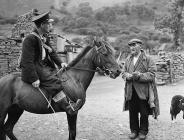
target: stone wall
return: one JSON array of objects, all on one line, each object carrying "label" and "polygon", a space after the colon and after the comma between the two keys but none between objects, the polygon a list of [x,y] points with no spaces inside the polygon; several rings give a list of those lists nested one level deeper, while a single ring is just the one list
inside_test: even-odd
[{"label": "stone wall", "polygon": [[157,65],[157,69],[156,78],[157,84],[161,84],[159,85],[173,83],[178,81],[184,79],[184,55],[183,55],[179,53],[170,53],[172,54],[168,54],[166,58],[161,59],[157,60],[156,65]]},{"label": "stone wall", "polygon": [[18,70],[17,68],[18,66],[18,60],[20,55],[20,51],[21,49],[20,44],[13,40],[8,39],[6,40],[0,40],[0,77],[8,73],[14,72]]}]

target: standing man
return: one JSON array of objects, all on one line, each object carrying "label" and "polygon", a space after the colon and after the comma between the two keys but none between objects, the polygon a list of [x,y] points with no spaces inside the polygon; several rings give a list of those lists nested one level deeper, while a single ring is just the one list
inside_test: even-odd
[{"label": "standing man", "polygon": [[[146,139],[146,136],[148,132],[149,123],[148,118],[149,114],[153,113],[153,109],[156,116],[159,114],[159,110],[158,97],[155,82],[155,76],[156,66],[151,58],[147,56],[141,48],[143,44],[142,40],[137,39],[133,39],[129,41],[128,45],[130,48],[131,52],[130,56],[126,59],[125,64],[125,70],[122,77],[126,80],[125,87],[125,95],[124,110],[129,110],[129,120],[131,133],[129,137],[131,139],[136,139],[139,135],[139,139],[142,140]],[[150,99],[151,97],[154,102],[155,107],[151,108],[149,104]],[[139,116],[139,112],[140,114],[140,119]]]},{"label": "standing man", "polygon": [[[35,11],[35,15],[32,20],[35,24],[35,28],[32,33],[31,33],[27,36],[25,38],[23,42],[21,60],[20,65],[22,70],[21,73],[22,80],[36,88],[41,87],[51,98],[61,91],[63,89],[62,87],[62,83],[58,77],[56,75],[56,64],[58,68],[66,67],[67,65],[68,64],[62,62],[55,51],[50,45],[49,43],[49,39],[47,35],[52,29],[52,24],[53,20],[49,17],[50,12],[47,12],[42,14],[38,14],[38,11]],[[67,100],[66,96],[65,96],[59,101],[62,101],[63,105],[63,109],[68,113],[74,113],[74,111],[73,110],[77,108],[76,104],[74,103],[73,102],[70,106]]]}]

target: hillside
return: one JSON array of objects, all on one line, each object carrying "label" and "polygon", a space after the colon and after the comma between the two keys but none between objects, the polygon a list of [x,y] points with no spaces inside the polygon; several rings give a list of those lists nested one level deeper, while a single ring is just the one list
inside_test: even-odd
[{"label": "hillside", "polygon": [[34,8],[37,8],[41,10],[45,10],[44,11],[49,9],[53,2],[52,0],[0,0],[0,11],[1,15],[7,17],[11,17],[16,15],[20,15],[25,13]]},{"label": "hillside", "polygon": [[97,9],[102,7],[105,6],[112,6],[113,4],[122,3],[127,1],[131,1],[134,4],[142,4],[146,3],[152,7],[156,7],[157,11],[161,13],[166,10],[167,0],[145,0],[114,0],[116,1],[110,0],[92,0],[94,1],[88,0],[0,0],[0,15],[7,17],[12,17],[12,16],[24,14],[26,12],[34,8],[40,9],[41,11],[45,11],[50,9],[50,7],[54,5],[58,7],[58,3],[61,4],[64,2],[66,2],[69,4],[66,6],[70,7],[77,6],[79,3],[84,2],[89,2],[93,9]]}]

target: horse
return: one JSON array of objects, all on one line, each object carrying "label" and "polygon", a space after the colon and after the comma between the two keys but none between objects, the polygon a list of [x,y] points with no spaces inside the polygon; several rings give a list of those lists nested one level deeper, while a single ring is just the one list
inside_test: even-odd
[{"label": "horse", "polygon": [[[83,48],[83,49],[76,57],[73,61],[69,63],[67,68],[64,70],[59,70],[57,74],[60,79],[61,79],[63,87],[63,91],[67,95],[69,99],[75,102],[79,99],[81,99],[82,103],[79,109],[84,105],[86,96],[86,91],[92,80],[98,67],[102,70],[113,79],[119,76],[121,72],[120,68],[117,62],[116,62],[113,48],[105,41],[98,42],[94,42],[93,44]],[[44,91],[42,96],[38,88],[34,88],[33,86],[22,81],[20,74],[15,74],[11,73],[2,77],[0,80],[0,140],[6,140],[6,135],[12,140],[17,140],[16,136],[13,134],[13,130],[14,126],[17,122],[24,111],[26,111],[37,114],[48,114],[53,113],[52,109],[48,107],[48,103],[44,97],[49,98],[47,94]],[[67,117],[69,134],[69,140],[76,140],[76,125],[78,110],[73,114],[66,113]],[[51,104],[53,109],[57,112],[65,112],[62,102],[59,101],[57,102],[52,101]],[[7,116],[7,120],[5,119]]]},{"label": "horse", "polygon": [[171,120],[176,119],[177,114],[179,114],[181,110],[182,112],[183,110],[183,120],[184,118],[184,97],[180,95],[176,95],[172,97],[171,104],[170,108]]}]

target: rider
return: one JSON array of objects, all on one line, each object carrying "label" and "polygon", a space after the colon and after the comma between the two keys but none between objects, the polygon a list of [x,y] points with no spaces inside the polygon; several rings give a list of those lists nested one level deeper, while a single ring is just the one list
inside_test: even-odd
[{"label": "rider", "polygon": [[[22,80],[27,83],[32,84],[32,86],[36,88],[41,87],[48,93],[51,98],[61,91],[63,89],[61,80],[56,76],[56,64],[58,68],[62,68],[67,67],[67,64],[61,61],[54,49],[50,46],[49,41],[49,39],[47,35],[50,31],[52,29],[52,25],[53,19],[50,19],[49,16],[50,12],[47,12],[39,15],[37,10],[35,13],[35,15],[32,19],[36,26],[32,33],[31,33],[27,36],[25,38],[23,42],[21,60],[20,65],[22,70],[21,73]],[[72,109],[75,109],[77,107],[76,103],[69,104],[67,99],[66,96],[62,96],[64,97],[59,101],[62,101],[64,110],[68,113],[71,113],[69,114],[76,112]]]}]

